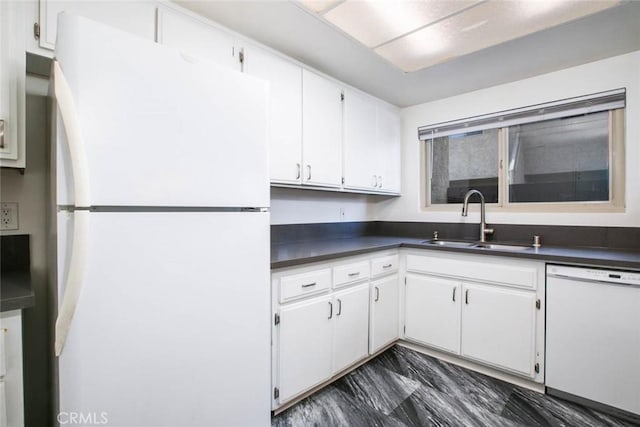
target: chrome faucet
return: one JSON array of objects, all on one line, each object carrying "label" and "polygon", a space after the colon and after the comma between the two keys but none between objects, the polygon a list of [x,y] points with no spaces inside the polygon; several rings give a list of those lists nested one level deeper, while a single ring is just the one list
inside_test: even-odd
[{"label": "chrome faucet", "polygon": [[480,191],[475,189],[470,189],[465,195],[462,210],[462,216],[466,217],[468,212],[468,202],[470,197],[474,194],[478,194],[480,198],[481,207],[480,230],[480,242],[486,242],[486,235],[490,235],[494,233],[494,230],[491,228],[487,228],[485,221],[485,200],[483,195]]}]

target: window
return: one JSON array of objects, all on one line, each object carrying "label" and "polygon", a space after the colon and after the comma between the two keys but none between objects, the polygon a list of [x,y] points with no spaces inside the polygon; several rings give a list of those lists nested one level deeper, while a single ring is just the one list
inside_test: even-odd
[{"label": "window", "polygon": [[534,207],[550,210],[561,210],[571,206],[571,210],[609,209],[623,208],[624,178],[623,148],[625,89],[567,100],[419,128],[419,135],[425,146],[425,206],[433,206],[462,203],[465,193],[472,188],[482,192],[487,202],[506,208],[530,209]]}]

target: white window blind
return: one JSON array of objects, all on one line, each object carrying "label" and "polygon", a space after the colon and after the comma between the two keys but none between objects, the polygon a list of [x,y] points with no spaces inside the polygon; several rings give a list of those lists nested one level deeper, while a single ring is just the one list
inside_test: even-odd
[{"label": "white window blind", "polygon": [[528,123],[616,109],[625,107],[626,95],[626,89],[620,89],[556,101],[505,111],[419,127],[418,132],[419,139],[423,141],[462,133],[466,133],[488,129],[499,128]]}]

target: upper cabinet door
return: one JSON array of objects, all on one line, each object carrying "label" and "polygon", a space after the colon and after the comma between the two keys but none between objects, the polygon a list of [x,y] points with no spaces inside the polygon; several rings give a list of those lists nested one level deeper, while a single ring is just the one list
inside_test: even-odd
[{"label": "upper cabinet door", "polygon": [[303,169],[302,174],[303,184],[330,187],[341,187],[342,183],[342,89],[338,84],[307,70],[303,70]]},{"label": "upper cabinet door", "polygon": [[121,29],[153,41],[155,34],[155,11],[156,7],[153,2],[143,1],[128,1],[124,2],[102,1],[62,1],[40,0],[40,36],[39,41],[40,47],[53,50],[55,46],[57,30],[57,18],[59,13],[64,12],[76,14]]},{"label": "upper cabinet door", "polygon": [[169,46],[176,47],[188,55],[209,60],[232,68],[241,71],[241,65],[236,47],[236,41],[231,35],[213,26],[194,18],[168,8],[158,8],[158,21],[157,42]]},{"label": "upper cabinet door", "polygon": [[375,146],[378,153],[377,162],[380,175],[378,186],[381,191],[393,193],[400,193],[401,187],[401,123],[398,111],[388,106],[378,103],[376,110],[376,141]]},{"label": "upper cabinet door", "polygon": [[370,190],[375,191],[378,187],[380,176],[377,158],[378,154],[375,148],[376,138],[376,106],[372,99],[353,91],[346,91],[344,103],[344,166],[345,188]]},{"label": "upper cabinet door", "polygon": [[25,51],[24,37],[16,36],[23,34],[26,21],[24,15],[25,3],[0,1],[0,38],[3,42],[0,48],[0,166],[5,167],[24,168],[26,164],[25,147]]},{"label": "upper cabinet door", "polygon": [[269,132],[270,174],[272,183],[297,184],[301,183],[302,167],[302,67],[256,47],[245,48],[244,71],[251,75],[267,80],[270,84],[269,117]]}]

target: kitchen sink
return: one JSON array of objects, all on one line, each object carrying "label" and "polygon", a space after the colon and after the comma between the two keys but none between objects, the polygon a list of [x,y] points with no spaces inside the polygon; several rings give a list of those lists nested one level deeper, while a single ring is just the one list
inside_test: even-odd
[{"label": "kitchen sink", "polygon": [[531,247],[527,246],[514,245],[506,244],[488,243],[477,243],[472,246],[474,248],[490,249],[494,250],[517,251],[522,251],[527,250]]},{"label": "kitchen sink", "polygon": [[435,239],[426,240],[421,242],[423,244],[439,246],[454,247],[470,247],[475,244],[472,242],[461,240],[453,240]]}]

